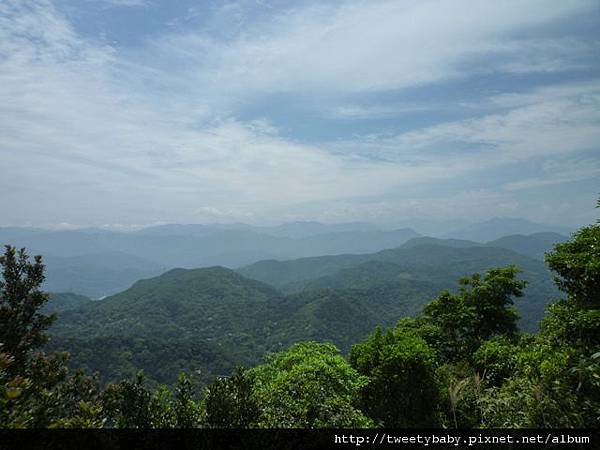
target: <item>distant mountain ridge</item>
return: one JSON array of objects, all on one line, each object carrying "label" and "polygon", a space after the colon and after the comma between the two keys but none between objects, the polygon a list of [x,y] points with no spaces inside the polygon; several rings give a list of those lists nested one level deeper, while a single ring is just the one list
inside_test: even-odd
[{"label": "distant mountain ridge", "polygon": [[358,266],[366,262],[375,261],[389,262],[404,267],[435,267],[439,265],[465,263],[469,261],[492,261],[498,265],[521,263],[538,267],[545,267],[542,262],[518,253],[511,250],[480,245],[469,247],[452,247],[436,244],[423,244],[421,245],[388,249],[370,254],[359,254],[331,255],[280,261],[272,260],[261,261],[238,269],[240,274],[277,286],[282,286],[288,283],[306,280],[332,274],[339,270]]},{"label": "distant mountain ridge", "polygon": [[368,224],[358,223],[330,225],[314,223],[294,223],[266,229],[274,234],[258,232],[256,227],[193,225],[168,225],[124,233],[90,229],[70,231],[52,231],[36,229],[0,228],[0,243],[26,247],[30,254],[44,254],[47,267],[47,278],[44,288],[53,291],[71,291],[97,298],[113,294],[127,288],[138,279],[157,275],[167,269],[178,267],[191,268],[218,265],[234,268],[265,259],[286,259],[317,255],[348,253],[367,253],[400,245],[419,234],[409,229],[381,231]]},{"label": "distant mountain ridge", "polygon": [[178,371],[168,370],[173,368],[201,374],[200,378],[206,381],[215,375],[228,373],[236,363],[256,364],[265,352],[279,350],[297,341],[306,339],[332,340],[346,352],[358,336],[365,336],[377,324],[389,326],[401,316],[415,313],[435,290],[429,283],[407,280],[397,286],[385,286],[374,289],[323,289],[286,296],[267,284],[245,277],[222,266],[198,269],[175,269],[157,277],[139,281],[126,291],[96,302],[81,297],[79,307],[72,307],[72,294],[56,294],[55,300],[68,304],[59,310],[60,318],[52,329],[51,349],[67,349],[71,352],[73,364],[100,373],[104,380],[133,375],[136,368],[144,368],[150,379],[173,383]]},{"label": "distant mountain ridge", "polygon": [[444,238],[449,238],[470,240],[480,242],[488,242],[509,235],[529,235],[542,232],[550,232],[559,234],[569,236],[572,230],[566,227],[548,225],[532,222],[524,219],[516,218],[502,218],[496,217],[480,223],[473,224],[457,230],[451,231],[442,236]]},{"label": "distant mountain ridge", "polygon": [[410,248],[422,245],[439,245],[457,248],[465,248],[483,246],[501,248],[511,250],[517,253],[541,260],[543,260],[545,253],[551,250],[555,244],[567,241],[568,236],[552,232],[540,232],[527,235],[521,235],[521,234],[504,236],[492,241],[482,243],[473,241],[458,239],[441,239],[429,237],[420,237],[411,239],[401,246],[403,248]]},{"label": "distant mountain ridge", "polygon": [[360,287],[371,288],[387,283],[399,283],[407,280],[427,282],[438,290],[456,287],[456,282],[460,277],[492,268],[514,264],[523,270],[522,277],[530,282],[525,298],[518,303],[523,318],[521,322],[523,327],[530,330],[535,329],[547,303],[559,295],[548,270],[542,261],[510,250],[482,245],[469,247],[451,247],[432,243],[385,250],[373,254],[324,256],[284,261],[263,261],[238,269],[243,275],[275,286],[284,292],[300,292],[314,289],[348,287]]},{"label": "distant mountain ridge", "polygon": [[262,261],[236,271],[221,267],[193,269],[174,269],[156,277],[137,281],[129,289],[100,301],[92,301],[63,294],[60,319],[52,329],[51,349],[69,349],[74,365],[100,372],[104,380],[132,376],[137,368],[143,368],[151,379],[170,383],[175,381],[172,376],[182,370],[195,373],[205,382],[215,375],[228,373],[237,362],[253,366],[265,352],[279,350],[299,340],[331,341],[347,352],[351,343],[366,336],[376,325],[391,326],[401,317],[414,314],[444,288],[455,289],[457,278],[494,267],[515,263],[524,270],[522,277],[530,282],[525,297],[516,302],[524,318],[522,325],[528,329],[534,328],[548,302],[558,295],[549,273],[541,261],[504,249],[483,246],[452,247],[431,243],[385,250],[369,254],[324,256],[286,261]]},{"label": "distant mountain ridge", "polygon": [[160,265],[140,257],[117,251],[87,254],[77,256],[63,256],[45,255],[44,260],[46,267],[46,280],[43,286],[46,290],[54,292],[62,292],[69,291],[95,298],[99,298],[119,292],[129,287],[133,283],[142,278],[158,275],[165,270]]},{"label": "distant mountain ridge", "polygon": [[145,259],[161,266],[172,267],[195,267],[215,264],[234,267],[256,261],[247,261],[241,254],[271,255],[282,258],[289,258],[325,254],[356,252],[369,252],[401,245],[409,239],[420,235],[412,229],[380,230],[369,224],[357,223],[328,225],[313,223],[295,223],[273,227],[186,225],[168,225],[144,229],[134,232],[113,232],[92,229],[64,231],[53,231],[36,229],[0,228],[0,242],[28,248],[30,252],[63,257],[71,257],[109,252],[120,252]]},{"label": "distant mountain ridge", "polygon": [[[47,278],[44,288],[53,291],[70,291],[96,298],[112,295],[125,289],[138,279],[154,276],[174,267],[192,268],[219,265],[231,268],[243,266],[263,260],[285,260],[316,256],[348,254],[367,254],[386,249],[426,243],[455,247],[465,247],[483,245],[505,248],[539,259],[555,243],[565,238],[553,232],[539,232],[524,236],[506,236],[484,243],[455,238],[443,239],[422,236],[412,229],[380,230],[374,225],[362,222],[335,224],[324,224],[317,222],[293,222],[287,224],[261,227],[243,224],[180,225],[176,224],[155,226],[131,232],[117,232],[91,228],[67,231],[53,231],[31,228],[0,228],[0,242],[27,248],[31,254],[44,254],[47,267]],[[547,226],[520,220],[516,223],[522,229],[525,222],[529,230]],[[499,226],[499,218],[473,227],[481,233],[481,227]]]}]

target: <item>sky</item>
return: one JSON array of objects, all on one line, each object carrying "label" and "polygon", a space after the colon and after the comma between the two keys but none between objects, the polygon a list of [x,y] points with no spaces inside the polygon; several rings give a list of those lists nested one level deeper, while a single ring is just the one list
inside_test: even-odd
[{"label": "sky", "polygon": [[600,2],[596,0],[510,0],[489,3],[478,0],[358,0],[354,1],[256,0],[225,1],[157,0],[0,0],[0,226],[87,227],[127,228],[162,223],[238,222],[268,224],[304,220],[328,222],[365,221],[383,224],[429,221],[439,223],[475,222],[494,217],[520,217],[539,222],[572,227],[594,222],[599,214],[594,208],[600,192]]}]

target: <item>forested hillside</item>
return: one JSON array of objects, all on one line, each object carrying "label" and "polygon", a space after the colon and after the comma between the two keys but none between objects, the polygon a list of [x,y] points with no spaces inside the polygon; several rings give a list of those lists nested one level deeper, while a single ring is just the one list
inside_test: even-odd
[{"label": "forested hillside", "polygon": [[96,302],[82,301],[79,308],[70,300],[68,307],[60,306],[61,321],[52,329],[49,349],[70,349],[72,366],[98,372],[104,382],[134,375],[138,368],[143,368],[149,380],[172,384],[180,371],[192,372],[195,378],[205,383],[232,370],[236,362],[255,366],[266,352],[280,350],[296,342],[306,340],[329,341],[346,353],[353,343],[363,338],[376,326],[391,326],[400,318],[415,315],[425,303],[443,289],[457,290],[460,276],[514,263],[523,269],[519,277],[529,282],[517,307],[521,314],[520,327],[530,331],[535,330],[548,302],[558,294],[547,269],[541,262],[507,250],[484,247],[445,246],[446,240],[368,254],[319,257],[280,262],[267,261],[243,268],[240,272],[274,284],[278,289],[243,276],[229,269],[218,267],[188,270],[175,269],[155,278],[139,281],[124,292]]},{"label": "forested hillside", "polygon": [[168,225],[145,228],[135,232],[117,232],[94,229],[58,231],[24,228],[0,228],[0,242],[28,248],[33,253],[44,254],[47,269],[44,288],[53,292],[74,292],[97,299],[123,291],[139,279],[152,277],[176,267],[193,268],[217,265],[233,268],[268,259],[282,260],[321,255],[366,254],[386,249],[426,244],[459,247],[488,246],[507,249],[542,260],[544,252],[567,237],[552,233],[510,236],[485,244],[463,240],[422,237],[412,229],[379,230],[373,225],[362,223],[323,224],[316,222],[296,222],[272,227],[255,227],[242,224],[220,225]]},{"label": "forested hillside", "polygon": [[[394,286],[407,280],[418,281],[430,288],[423,290],[429,294],[444,288],[453,289],[457,287],[456,280],[465,274],[485,271],[489,268],[514,264],[522,269],[521,277],[529,282],[524,299],[519,306],[522,315],[521,326],[525,329],[531,331],[535,329],[548,302],[558,295],[550,273],[543,262],[509,250],[484,246],[471,246],[455,245],[447,246],[445,240],[420,244],[420,239],[415,242],[410,241],[403,247],[365,255],[346,255],[328,256],[285,261],[262,261],[238,270],[244,275],[273,285],[285,292],[300,292],[306,290],[326,288],[340,288],[371,289],[385,286]],[[414,302],[419,308],[422,303]]]},{"label": "forested hillside", "polygon": [[91,302],[81,298],[80,307],[62,306],[71,296],[63,294],[51,299],[48,309],[58,300],[63,300],[56,306],[62,320],[52,328],[50,349],[68,348],[71,353],[72,365],[99,372],[103,380],[107,381],[133,375],[137,368],[143,368],[151,380],[173,383],[181,370],[192,372],[205,381],[230,371],[236,362],[256,364],[265,352],[279,350],[297,341],[309,339],[332,341],[346,352],[352,343],[364,336],[376,325],[391,325],[400,317],[416,313],[425,300],[439,290],[434,284],[413,280],[402,280],[346,289],[317,289],[286,296],[266,284],[246,278],[226,268],[215,267],[195,270],[175,269],[156,278],[140,281],[124,292],[100,301]]},{"label": "forested hillside", "polygon": [[89,263],[107,253],[122,252],[121,258],[114,258],[116,265],[121,260],[136,258],[144,260],[146,264],[169,268],[180,267],[190,268],[211,265],[235,267],[268,258],[294,258],[306,256],[345,253],[367,253],[400,245],[419,234],[412,229],[380,230],[361,224],[354,226],[347,224],[316,226],[310,223],[305,226],[301,224],[269,228],[265,227],[235,226],[228,227],[207,225],[171,226],[148,228],[133,232],[120,232],[92,229],[61,231],[19,228],[0,228],[0,242],[10,243],[18,247],[26,247],[35,252],[58,258],[80,257]]},{"label": "forested hillside", "polygon": [[[83,365],[84,371],[68,372],[66,355],[35,353],[47,340],[46,330],[55,319],[39,311],[53,307],[41,289],[44,268],[40,256],[31,262],[25,252],[8,247],[1,259],[3,278],[0,288],[0,424],[5,427],[260,427],[598,427],[600,418],[600,297],[600,225],[583,228],[547,255],[547,261],[565,298],[550,305],[537,334],[519,332],[517,306],[524,303],[527,284],[515,266],[498,267],[460,278],[458,289],[440,291],[423,298],[434,285],[405,275],[406,268],[430,269],[433,279],[441,280],[439,256],[445,254],[452,265],[474,268],[485,254],[495,263],[516,253],[486,248],[461,248],[429,245],[382,252],[371,262],[350,256],[320,260],[323,268],[337,266],[338,273],[312,282],[321,285],[349,282],[351,289],[307,289],[286,297],[270,286],[221,267],[190,270],[176,269],[152,279],[139,281],[125,292],[97,302],[71,295],[54,296],[54,307],[62,314],[53,331],[52,346],[73,351],[75,367]],[[132,374],[105,387],[84,373],[98,364],[105,379]],[[147,367],[152,383],[133,370]],[[303,260],[288,263],[287,269],[307,266]],[[252,368],[233,367],[244,359]],[[347,357],[334,345],[322,341],[337,341]],[[275,350],[261,359],[255,353]],[[155,386],[161,380],[174,387]],[[534,269],[531,259],[520,259]],[[358,265],[344,267],[350,259]]]}]

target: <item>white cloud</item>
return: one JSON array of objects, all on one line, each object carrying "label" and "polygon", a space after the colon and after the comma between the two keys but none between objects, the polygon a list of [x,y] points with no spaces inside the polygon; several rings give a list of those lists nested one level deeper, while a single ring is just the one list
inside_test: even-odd
[{"label": "white cloud", "polygon": [[[286,215],[286,210],[309,211],[317,205],[331,217],[354,217],[354,210],[376,217],[405,210],[376,199],[407,186],[424,186],[474,171],[551,154],[559,155],[589,149],[599,141],[600,87],[595,83],[554,86],[521,94],[503,94],[489,99],[487,104],[501,111],[485,117],[442,124],[398,135],[361,136],[343,142],[304,144],[285,136],[268,117],[244,122],[236,118],[236,108],[258,95],[311,89],[353,92],[402,88],[466,75],[465,63],[494,51],[504,55],[495,71],[523,61],[520,44],[539,50],[543,44],[512,39],[512,32],[543,25],[588,10],[591,2],[577,1],[548,4],[539,2],[465,3],[458,15],[455,2],[439,1],[405,2],[344,2],[335,6],[312,5],[278,13],[247,27],[232,39],[224,40],[198,32],[157,37],[144,48],[118,49],[80,36],[49,0],[7,0],[0,5],[0,207],[12,210],[12,222],[26,222],[35,217],[54,223],[133,223],[198,221],[205,217],[265,220],[268,214]],[[344,106],[331,111],[334,116],[352,118],[382,117],[425,105],[366,105],[350,100]],[[549,64],[540,59],[539,71],[554,67],[565,56],[545,41]],[[359,205],[356,198],[372,198],[372,206]],[[465,145],[477,148],[465,154]]]},{"label": "white cloud", "polygon": [[586,159],[582,160],[550,161],[544,164],[544,176],[532,177],[509,183],[504,186],[504,189],[508,191],[515,191],[557,185],[590,179],[596,179],[600,180],[600,161],[591,159]]},{"label": "white cloud", "polygon": [[567,70],[580,67],[590,55],[598,53],[598,43],[564,38],[515,37],[520,33],[533,31],[574,15],[593,12],[596,5],[594,1],[580,0],[548,3],[535,0],[494,2],[464,1],[459,4],[450,0],[396,1],[347,1],[334,4],[314,4],[285,11],[251,23],[233,37],[219,39],[197,32],[170,35],[156,38],[150,51],[160,56],[154,61],[166,61],[169,67],[179,66],[183,68],[180,76],[221,92],[238,95],[260,92],[314,90],[356,92],[404,88],[465,76],[476,71],[522,72]]},{"label": "white cloud", "polygon": [[[12,187],[2,195],[3,202],[19,206],[15,214],[32,214],[39,208],[39,214],[55,214],[56,203],[62,203],[68,214],[92,214],[111,205],[114,214],[136,213],[146,203],[165,206],[173,216],[190,215],[201,206],[230,203],[229,209],[245,216],[248,208],[264,209],[274,205],[337,198],[364,193],[380,193],[396,179],[396,168],[337,158],[316,147],[293,143],[277,136],[276,131],[268,121],[260,120],[244,124],[232,119],[206,122],[201,113],[200,121],[193,126],[193,119],[187,115],[196,107],[160,108],[160,99],[140,97],[137,91],[128,92],[114,77],[115,55],[111,48],[98,48],[78,38],[65,20],[60,18],[48,2],[29,2],[33,9],[19,8],[21,22],[36,22],[36,29],[45,30],[43,38],[24,36],[16,32],[22,25],[7,21],[2,50],[9,56],[1,62],[0,81],[0,113],[4,118],[0,140],[3,181]],[[54,202],[40,201],[52,194]],[[147,214],[161,214],[154,207]],[[373,184],[371,178],[376,176],[381,182]]]},{"label": "white cloud", "polygon": [[502,111],[471,119],[444,123],[396,135],[366,136],[359,140],[337,142],[331,145],[337,151],[384,158],[388,160],[420,165],[433,164],[445,164],[447,168],[458,171],[489,168],[497,165],[514,163],[532,158],[575,153],[596,149],[600,140],[600,82],[570,83],[539,88],[522,94],[505,94],[493,97],[484,102],[500,106]]},{"label": "white cloud", "polygon": [[135,7],[146,6],[153,0],[86,0],[87,2],[92,3],[98,3],[103,4],[114,7]]},{"label": "white cloud", "polygon": [[387,118],[405,114],[443,109],[445,107],[424,104],[420,103],[398,103],[394,104],[369,104],[365,105],[359,104],[345,104],[327,108],[320,114],[326,118],[334,119],[353,120],[376,119]]}]

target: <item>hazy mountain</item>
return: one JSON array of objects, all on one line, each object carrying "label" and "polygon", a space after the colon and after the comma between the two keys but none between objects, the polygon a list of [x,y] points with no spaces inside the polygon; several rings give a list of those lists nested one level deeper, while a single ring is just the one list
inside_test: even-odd
[{"label": "hazy mountain", "polygon": [[459,248],[466,248],[476,246],[481,246],[481,243],[473,241],[457,239],[443,239],[432,237],[426,237],[419,237],[410,239],[406,243],[402,245],[402,248],[411,248],[424,245],[436,245]]},{"label": "hazy mountain", "polygon": [[372,224],[364,222],[356,222],[333,224],[328,224],[312,221],[296,221],[273,226],[256,226],[242,223],[220,224],[168,224],[148,227],[138,231],[139,234],[168,236],[179,235],[203,236],[222,231],[250,231],[277,237],[283,237],[296,239],[303,238],[320,234],[355,231],[377,231],[378,227]]},{"label": "hazy mountain", "polygon": [[429,237],[422,237],[411,239],[404,244],[401,248],[410,248],[426,244],[462,248],[487,246],[492,247],[508,249],[520,254],[543,260],[544,254],[552,249],[555,244],[566,241],[568,237],[557,233],[549,232],[542,232],[529,235],[516,235],[504,236],[498,239],[484,243],[472,241],[456,239],[440,239]]},{"label": "hazy mountain", "polygon": [[[317,278],[335,273],[339,270],[357,266],[365,262],[372,261],[390,262],[403,267],[418,267],[431,268],[442,265],[449,265],[455,267],[459,270],[470,267],[473,262],[481,262],[482,267],[497,265],[515,264],[528,266],[532,264],[538,267],[544,267],[541,262],[509,250],[482,246],[476,246],[463,248],[432,244],[426,244],[413,247],[390,249],[370,254],[352,254],[314,257],[283,261],[276,261],[272,260],[262,261],[238,269],[240,274],[277,286],[283,286],[289,283]],[[432,273],[432,278],[437,275]]]},{"label": "hazy mountain", "polygon": [[291,294],[286,295],[267,284],[221,267],[188,270],[175,269],[157,277],[139,281],[123,292],[95,302],[63,297],[59,320],[53,328],[51,348],[64,348],[71,352],[74,365],[100,371],[104,380],[132,375],[136,368],[143,368],[151,379],[168,382],[181,370],[199,372],[204,382],[215,375],[228,373],[236,362],[255,364],[265,352],[277,350],[301,339],[330,340],[344,350],[367,334],[377,325],[392,326],[400,317],[417,313],[424,304],[444,288],[456,289],[456,280],[461,276],[492,267],[515,263],[524,269],[523,277],[531,282],[525,297],[516,302],[524,318],[521,324],[530,330],[534,327],[548,301],[557,296],[550,277],[542,262],[508,250],[489,247],[454,248],[437,245],[424,245],[408,248],[400,248],[363,255],[339,255],[283,261],[265,261],[243,268],[241,272],[272,281]]},{"label": "hazy mountain", "polygon": [[521,235],[515,235],[505,236],[485,244],[488,246],[504,248],[539,259],[543,259],[545,253],[551,250],[556,243],[565,242],[569,237],[557,233],[549,232],[544,232],[540,233],[535,233],[527,236]]},{"label": "hazy mountain", "polygon": [[436,291],[438,286],[418,280],[401,280],[347,289],[316,289],[285,296],[270,286],[221,267],[190,270],[176,269],[155,278],[139,281],[126,291],[97,302],[81,301],[78,307],[60,308],[60,318],[52,328],[51,349],[69,349],[73,365],[99,372],[104,380],[134,375],[136,368],[143,368],[150,379],[171,383],[181,370],[196,373],[205,382],[213,376],[229,373],[235,363],[256,364],[267,351],[280,350],[299,340],[330,340],[346,352],[352,343],[364,337],[377,325],[391,326],[402,316],[415,314]]},{"label": "hazy mountain", "polygon": [[61,313],[68,310],[79,308],[92,301],[93,300],[88,297],[70,292],[66,292],[62,293],[52,293],[50,294],[48,303],[44,306],[43,311],[45,313]]},{"label": "hazy mountain", "polygon": [[[298,253],[302,256],[309,256],[321,254],[328,255],[332,255],[348,253],[368,253],[373,252],[387,248],[391,248],[400,246],[410,239],[420,235],[412,229],[399,229],[391,231],[340,231],[332,233],[321,234],[304,238],[297,241],[299,244]],[[315,251],[319,248],[319,252]]]},{"label": "hazy mountain", "polygon": [[[535,233],[529,236],[517,235],[504,237],[485,244],[459,239],[439,239],[421,236],[412,229],[401,229],[390,231],[377,230],[371,225],[359,222],[343,224],[323,224],[316,222],[295,222],[272,227],[258,227],[242,224],[179,225],[175,224],[152,227],[134,232],[116,232],[91,228],[82,230],[52,231],[30,228],[0,228],[0,242],[27,247],[31,254],[44,254],[47,267],[47,280],[44,287],[54,292],[70,291],[98,298],[124,290],[137,280],[157,275],[173,267],[190,268],[217,265],[233,268],[248,265],[258,261],[269,266],[269,260],[286,260],[325,255],[368,254],[391,248],[401,247],[405,249],[426,244],[462,248],[484,245],[509,249],[538,259],[558,241],[565,237],[552,232]],[[314,266],[309,259],[301,264],[308,264],[308,279],[330,274],[318,263]],[[280,285],[300,280],[296,277],[289,279],[285,273],[279,278],[267,281]],[[352,264],[370,259],[354,256]]]},{"label": "hazy mountain", "polygon": [[[115,293],[127,288],[138,279],[156,275],[167,269],[178,267],[190,268],[217,265],[237,267],[266,259],[287,259],[317,255],[351,253],[368,253],[386,248],[399,246],[418,234],[409,228],[390,231],[380,231],[367,224],[357,223],[328,225],[310,222],[300,222],[276,227],[253,227],[241,224],[223,225],[167,225],[149,228],[134,232],[116,232],[94,229],[55,231],[26,228],[0,228],[0,243],[26,247],[30,254],[44,254],[47,267],[47,281],[44,288],[53,291],[73,291],[96,298]],[[329,231],[323,234],[310,234],[322,231]],[[259,228],[273,233],[259,232]],[[290,237],[285,235],[303,236]]]},{"label": "hazy mountain", "polygon": [[411,228],[426,236],[441,237],[450,231],[448,230],[456,230],[464,228],[472,224],[473,223],[463,219],[446,219],[442,220],[424,219],[407,219],[405,220],[398,220],[389,224],[386,228]]},{"label": "hazy mountain", "polygon": [[505,236],[518,234],[523,235],[528,235],[540,232],[552,232],[569,236],[571,229],[532,222],[524,219],[512,218],[493,218],[487,221],[467,226],[457,230],[446,233],[443,237],[448,238],[470,240],[480,242],[488,242]]},{"label": "hazy mountain", "polygon": [[327,256],[283,261],[263,261],[238,269],[244,275],[276,286],[285,292],[300,292],[313,289],[350,287],[371,289],[386,283],[398,283],[406,280],[424,282],[438,290],[457,287],[457,281],[460,277],[477,272],[481,273],[490,268],[515,264],[523,270],[521,277],[529,282],[525,297],[517,302],[522,316],[521,326],[531,331],[535,329],[547,303],[559,295],[553,283],[551,275],[542,261],[505,249],[483,246],[477,246],[465,248],[450,247],[434,244],[427,244],[419,246],[386,250],[372,254]]},{"label": "hazy mountain", "polygon": [[98,298],[116,293],[125,289],[139,279],[154,276],[160,274],[162,269],[158,264],[140,257],[121,252],[106,252],[67,257],[50,255],[43,258],[46,265],[46,280],[43,286],[46,290],[54,292],[75,292],[94,298]]},{"label": "hazy mountain", "polygon": [[293,238],[304,238],[321,234],[326,234],[344,232],[370,232],[379,231],[378,227],[372,224],[364,222],[356,222],[333,224],[325,224],[313,221],[300,221],[296,222],[292,222],[270,227],[258,227],[255,229],[269,235]]},{"label": "hazy mountain", "polygon": [[[228,228],[223,228],[217,225],[189,224],[166,224],[164,225],[158,225],[144,228],[135,232],[135,234],[153,236],[204,236],[221,231]],[[250,227],[242,226],[238,229],[246,229]]]}]

